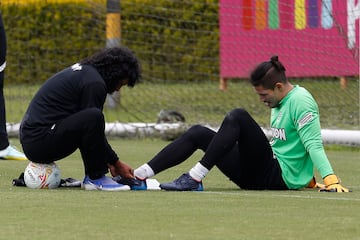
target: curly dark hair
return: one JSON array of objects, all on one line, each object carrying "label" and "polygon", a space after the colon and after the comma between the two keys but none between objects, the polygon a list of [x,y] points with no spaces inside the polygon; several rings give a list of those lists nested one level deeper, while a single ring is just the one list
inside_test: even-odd
[{"label": "curly dark hair", "polygon": [[250,77],[250,81],[253,86],[260,86],[260,85],[267,89],[274,89],[276,83],[281,82],[285,83],[287,80],[285,73],[286,70],[282,63],[279,60],[278,56],[272,56],[270,60],[270,61],[263,62],[260,64],[251,72]]},{"label": "curly dark hair", "polygon": [[80,61],[80,64],[85,65],[89,65],[93,66],[97,70],[104,80],[106,84],[108,93],[112,93],[116,90],[116,86],[122,81],[128,79],[128,86],[131,87],[135,86],[135,84],[141,80],[141,70],[139,62],[137,58],[131,50],[125,47],[113,47],[111,48],[107,48],[91,56]]}]

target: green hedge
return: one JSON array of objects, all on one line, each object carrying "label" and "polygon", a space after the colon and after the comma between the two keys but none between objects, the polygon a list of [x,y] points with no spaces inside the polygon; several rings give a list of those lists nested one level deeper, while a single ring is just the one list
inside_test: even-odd
[{"label": "green hedge", "polygon": [[7,81],[15,83],[24,82],[41,82],[47,79],[51,75],[66,66],[73,63],[86,56],[102,48],[105,44],[104,35],[105,30],[104,23],[105,15],[83,5],[57,4],[39,4],[37,5],[27,5],[23,6],[11,5],[4,6],[1,10],[6,30],[8,45],[7,61],[8,65],[6,72],[7,77]]},{"label": "green hedge", "polygon": [[[194,1],[194,3],[184,3],[180,1],[127,1],[121,0],[121,24],[122,44],[134,50],[142,62],[144,81],[181,81],[218,80],[218,17],[217,1]],[[54,73],[86,56],[90,55],[104,47],[106,43],[106,31],[105,27],[106,11],[106,5],[86,4],[64,4],[42,3],[41,4],[17,5],[0,5],[8,39],[7,70],[7,82],[19,83],[42,82]]]},{"label": "green hedge", "polygon": [[143,67],[145,72],[155,79],[160,79],[164,81],[170,81],[174,80],[179,81],[193,81],[214,79],[218,80],[218,72],[219,64],[218,59],[219,51],[218,34],[219,30],[218,23],[218,1],[161,1],[148,1],[144,0],[141,8],[138,0],[136,5],[129,1],[121,1],[122,5],[123,25],[122,24],[123,44],[131,46],[139,51],[140,58],[144,60]]}]

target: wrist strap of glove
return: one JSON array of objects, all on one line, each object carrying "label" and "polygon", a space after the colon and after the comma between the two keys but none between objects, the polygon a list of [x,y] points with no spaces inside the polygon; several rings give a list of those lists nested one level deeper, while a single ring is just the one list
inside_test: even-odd
[{"label": "wrist strap of glove", "polygon": [[329,175],[324,178],[324,183],[326,186],[327,187],[331,185],[338,184],[340,184],[340,180],[336,175],[332,174]]}]

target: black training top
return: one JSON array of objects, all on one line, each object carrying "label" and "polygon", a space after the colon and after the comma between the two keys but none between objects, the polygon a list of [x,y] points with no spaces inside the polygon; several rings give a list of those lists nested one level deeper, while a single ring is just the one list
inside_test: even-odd
[{"label": "black training top", "polygon": [[71,115],[84,109],[94,107],[102,110],[107,94],[106,84],[96,69],[91,66],[85,65],[83,66],[78,63],[61,71],[50,78],[46,81],[33,98],[26,112],[21,125],[20,137],[23,142],[30,142],[40,140],[52,126],[61,120]]}]

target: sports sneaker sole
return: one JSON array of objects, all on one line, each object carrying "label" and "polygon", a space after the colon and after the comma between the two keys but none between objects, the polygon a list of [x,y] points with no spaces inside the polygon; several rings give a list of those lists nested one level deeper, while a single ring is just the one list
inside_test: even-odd
[{"label": "sports sneaker sole", "polygon": [[25,158],[15,157],[10,156],[6,156],[4,157],[0,157],[0,160],[10,160],[21,161],[25,161],[29,159]]},{"label": "sports sneaker sole", "polygon": [[86,190],[92,191],[93,190],[110,191],[125,191],[130,190],[130,187],[127,185],[125,185],[117,187],[111,187],[113,188],[107,187],[97,186],[97,185],[89,183],[90,184],[82,184],[82,187]]}]

